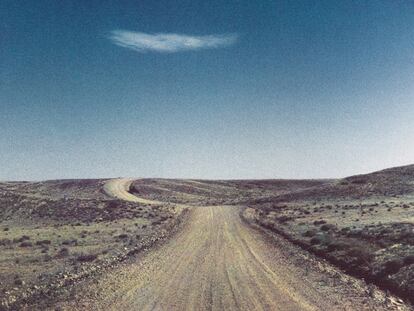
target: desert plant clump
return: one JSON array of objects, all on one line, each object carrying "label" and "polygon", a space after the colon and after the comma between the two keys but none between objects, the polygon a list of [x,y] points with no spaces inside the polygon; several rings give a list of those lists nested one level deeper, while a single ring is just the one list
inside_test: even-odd
[{"label": "desert plant clump", "polygon": [[406,266],[414,264],[414,253],[413,255],[409,255],[404,258],[403,261],[404,265],[408,265]]},{"label": "desert plant clump", "polygon": [[385,275],[389,275],[394,274],[400,270],[404,264],[402,260],[400,259],[392,259],[394,260],[387,261],[384,266],[382,272],[381,270],[381,274]]},{"label": "desert plant clump", "polygon": [[304,232],[303,235],[305,237],[312,237],[316,235],[317,231],[315,230],[308,230]]},{"label": "desert plant clump", "polygon": [[22,242],[21,242],[19,246],[21,247],[25,247],[23,248],[27,247],[31,247],[33,246],[32,242],[26,241]]},{"label": "desert plant clump", "polygon": [[65,247],[62,248],[58,251],[57,256],[59,258],[63,258],[69,256],[69,249]]},{"label": "desert plant clump", "polygon": [[327,231],[334,230],[336,228],[335,225],[329,224],[324,224],[319,228],[323,231]]},{"label": "desert plant clump", "polygon": [[310,241],[311,245],[315,245],[323,243],[322,242],[322,241],[321,237],[313,237]]},{"label": "desert plant clump", "polygon": [[43,245],[49,245],[51,244],[51,240],[40,240],[36,242],[36,245],[42,246]]},{"label": "desert plant clump", "polygon": [[97,259],[98,255],[94,254],[82,254],[78,256],[77,259],[78,262],[91,262]]},{"label": "desert plant clump", "polygon": [[128,235],[126,234],[119,234],[119,235],[115,237],[118,239],[124,240],[128,238]]}]

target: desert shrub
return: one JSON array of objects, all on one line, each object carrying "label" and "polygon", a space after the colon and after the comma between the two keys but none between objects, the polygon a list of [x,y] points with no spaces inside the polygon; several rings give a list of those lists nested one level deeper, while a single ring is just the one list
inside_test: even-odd
[{"label": "desert shrub", "polygon": [[31,247],[34,245],[32,243],[28,241],[25,241],[23,242],[18,246],[23,247]]},{"label": "desert shrub", "polygon": [[312,245],[316,245],[321,244],[322,240],[320,237],[313,237],[310,241],[310,242]]},{"label": "desert shrub", "polygon": [[341,250],[346,248],[349,246],[345,243],[340,241],[330,241],[327,246],[327,250],[330,252],[338,250]]},{"label": "desert shrub", "polygon": [[12,244],[12,241],[9,239],[0,239],[0,246],[3,246]]},{"label": "desert shrub", "polygon": [[356,229],[348,232],[348,236],[350,236],[360,238],[363,236],[363,230],[361,229]]},{"label": "desert shrub", "polygon": [[122,239],[127,239],[128,237],[128,235],[126,234],[121,234],[119,235],[115,238]]},{"label": "desert shrub", "polygon": [[311,237],[315,236],[316,232],[316,230],[308,230],[302,234],[304,235],[302,236],[307,237]]},{"label": "desert shrub", "polygon": [[68,245],[72,244],[72,241],[70,240],[65,240],[60,243],[63,245]]},{"label": "desert shrub", "polygon": [[107,207],[110,209],[115,209],[121,206],[122,204],[123,203],[119,200],[112,200],[107,203]]},{"label": "desert shrub", "polygon": [[395,273],[398,272],[403,265],[403,261],[399,259],[394,259],[385,263],[382,273],[386,275],[390,275]]},{"label": "desert shrub", "polygon": [[354,245],[356,246],[352,246],[347,250],[347,254],[349,257],[353,257],[356,259],[355,262],[357,264],[368,264],[372,261],[373,257],[373,255],[369,249],[360,245]]},{"label": "desert shrub", "polygon": [[9,228],[7,227],[2,230],[4,231],[9,231]]},{"label": "desert shrub", "polygon": [[14,239],[13,242],[18,243],[25,241],[30,240],[30,237],[26,235],[23,235],[23,236],[17,239]]},{"label": "desert shrub", "polygon": [[325,224],[323,225],[319,228],[323,231],[328,231],[333,230],[335,229],[335,225],[329,224]]},{"label": "desert shrub", "polygon": [[409,265],[414,264],[414,255],[409,255],[403,259],[403,262],[405,265]]},{"label": "desert shrub", "polygon": [[285,223],[293,219],[291,218],[293,217],[285,216],[287,215],[284,215],[277,217],[276,220],[281,223]]},{"label": "desert shrub", "polygon": [[57,256],[61,258],[66,257],[69,255],[69,249],[65,247],[64,247],[60,249],[57,255]]},{"label": "desert shrub", "polygon": [[151,225],[155,226],[156,225],[160,225],[161,224],[161,220],[155,220],[151,222]]},{"label": "desert shrub", "polygon": [[49,240],[40,240],[36,242],[36,245],[50,245],[51,243],[51,241]]},{"label": "desert shrub", "polygon": [[326,221],[324,220],[317,220],[312,223],[316,226],[319,225],[326,224]]},{"label": "desert shrub", "polygon": [[97,255],[95,254],[82,254],[78,256],[77,259],[78,262],[89,262],[93,261],[97,259]]}]

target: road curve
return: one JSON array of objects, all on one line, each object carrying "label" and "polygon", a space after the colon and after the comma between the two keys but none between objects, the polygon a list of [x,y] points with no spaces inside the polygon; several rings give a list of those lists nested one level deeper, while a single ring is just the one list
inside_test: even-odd
[{"label": "road curve", "polygon": [[118,178],[116,179],[112,179],[106,182],[103,188],[107,195],[112,197],[131,202],[135,202],[145,204],[153,204],[157,205],[164,203],[162,202],[141,198],[134,195],[129,192],[130,187],[134,179],[126,178]]},{"label": "road curve", "polygon": [[317,284],[325,279],[320,273],[318,281],[310,281],[293,269],[289,257],[283,254],[260,233],[241,221],[238,208],[231,206],[208,206],[194,208],[189,220],[181,231],[166,243],[148,252],[131,264],[126,265],[106,275],[81,289],[79,299],[62,306],[63,310],[387,310],[366,302],[366,296],[358,300],[355,291],[351,290],[346,294],[338,288],[332,289],[327,285],[325,291]]}]

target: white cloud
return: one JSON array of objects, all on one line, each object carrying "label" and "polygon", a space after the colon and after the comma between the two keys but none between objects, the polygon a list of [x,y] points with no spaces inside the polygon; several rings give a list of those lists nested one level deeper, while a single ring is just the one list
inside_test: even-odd
[{"label": "white cloud", "polygon": [[218,48],[228,46],[234,44],[237,40],[237,35],[233,34],[196,36],[192,36],[172,33],[161,33],[151,34],[122,30],[115,30],[110,33],[109,39],[116,45],[134,50],[138,52],[145,52],[150,51],[170,53],[192,50],[207,49]]}]

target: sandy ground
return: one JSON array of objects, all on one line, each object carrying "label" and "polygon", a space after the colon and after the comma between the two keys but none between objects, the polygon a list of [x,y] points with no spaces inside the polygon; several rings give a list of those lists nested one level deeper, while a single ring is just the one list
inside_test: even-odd
[{"label": "sandy ground", "polygon": [[[279,239],[277,244],[259,230],[253,228],[241,220],[238,206],[202,206],[193,208],[191,216],[185,225],[174,237],[164,244],[140,255],[135,261],[117,268],[99,278],[79,286],[76,299],[59,305],[62,310],[409,310],[403,304],[372,287],[343,274],[326,263],[318,260],[310,255],[287,242]],[[107,185],[106,189],[116,197],[134,200],[129,193],[124,193],[129,180],[115,180]]]}]

